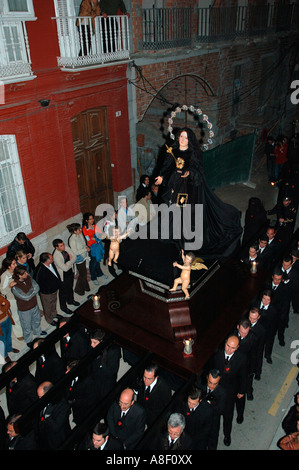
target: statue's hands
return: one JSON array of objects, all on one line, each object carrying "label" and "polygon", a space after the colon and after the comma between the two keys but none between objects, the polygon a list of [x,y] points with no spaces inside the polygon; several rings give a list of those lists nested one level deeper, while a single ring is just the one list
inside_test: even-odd
[{"label": "statue's hands", "polygon": [[187,171],[180,177],[185,178],[189,176],[189,171]]}]

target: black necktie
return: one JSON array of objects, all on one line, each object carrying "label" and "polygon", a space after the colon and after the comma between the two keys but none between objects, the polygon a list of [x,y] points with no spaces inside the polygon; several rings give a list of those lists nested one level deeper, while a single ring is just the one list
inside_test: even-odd
[{"label": "black necktie", "polygon": [[171,439],[170,441],[169,448],[172,448],[174,444],[174,440]]}]

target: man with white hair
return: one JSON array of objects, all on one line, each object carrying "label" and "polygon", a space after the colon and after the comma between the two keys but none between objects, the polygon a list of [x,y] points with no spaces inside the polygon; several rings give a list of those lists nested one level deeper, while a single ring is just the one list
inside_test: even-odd
[{"label": "man with white hair", "polygon": [[172,413],[169,418],[167,424],[167,432],[162,434],[158,442],[157,450],[166,450],[170,451],[183,450],[193,450],[193,441],[191,437],[184,431],[185,427],[185,420],[184,416],[180,413]]}]

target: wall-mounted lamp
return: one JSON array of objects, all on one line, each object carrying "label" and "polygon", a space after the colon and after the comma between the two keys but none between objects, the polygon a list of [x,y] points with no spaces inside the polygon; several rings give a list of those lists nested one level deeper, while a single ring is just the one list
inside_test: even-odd
[{"label": "wall-mounted lamp", "polygon": [[49,99],[41,99],[43,100],[39,100],[39,104],[40,103],[42,107],[47,107],[49,105],[50,101]]}]

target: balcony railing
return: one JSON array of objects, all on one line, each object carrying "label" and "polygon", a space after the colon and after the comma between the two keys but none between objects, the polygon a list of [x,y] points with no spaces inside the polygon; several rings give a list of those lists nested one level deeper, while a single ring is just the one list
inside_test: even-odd
[{"label": "balcony railing", "polygon": [[151,9],[143,9],[143,49],[151,49],[155,50],[160,49],[165,49],[191,45],[191,8],[153,8]]},{"label": "balcony railing", "polygon": [[212,42],[241,37],[245,37],[263,35],[272,32],[286,31],[298,28],[298,5],[290,4],[274,4],[272,5],[264,5],[258,6],[254,5],[230,7],[221,7],[199,8],[199,28],[198,37],[201,42]]},{"label": "balcony railing", "polygon": [[57,28],[60,51],[60,55],[58,58],[58,66],[74,68],[88,66],[129,59],[129,34],[128,17],[124,15],[119,16],[97,17],[93,20],[89,17],[56,17]]}]

